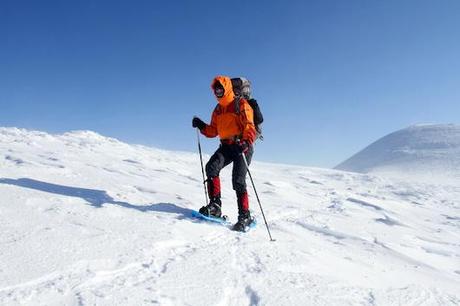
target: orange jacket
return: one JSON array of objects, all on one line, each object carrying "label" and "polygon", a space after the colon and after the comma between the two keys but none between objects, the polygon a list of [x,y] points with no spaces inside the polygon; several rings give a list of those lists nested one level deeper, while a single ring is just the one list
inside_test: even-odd
[{"label": "orange jacket", "polygon": [[[247,101],[242,98],[236,104],[230,77],[218,76],[212,82],[211,87],[214,88],[214,83],[220,82],[224,88],[225,92],[223,97],[218,99],[218,104],[212,114],[211,123],[201,130],[202,134],[208,137],[214,137],[218,136],[223,140],[229,139],[234,140],[237,138],[248,141],[251,144],[256,140],[256,131],[253,118],[253,110]],[[235,111],[235,106],[239,108],[239,112]]]}]

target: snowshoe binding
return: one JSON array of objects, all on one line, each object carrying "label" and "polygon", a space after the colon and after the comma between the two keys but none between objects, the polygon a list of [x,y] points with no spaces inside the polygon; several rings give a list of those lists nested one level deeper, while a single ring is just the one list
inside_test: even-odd
[{"label": "snowshoe binding", "polygon": [[244,213],[243,213],[238,216],[238,222],[233,226],[233,230],[236,231],[243,232],[247,232],[252,225],[255,224],[255,220],[252,216],[251,218],[249,211]]},{"label": "snowshoe binding", "polygon": [[214,202],[210,202],[207,206],[204,206],[200,208],[199,213],[200,213],[205,216],[209,217],[222,218],[221,205],[218,203]]}]

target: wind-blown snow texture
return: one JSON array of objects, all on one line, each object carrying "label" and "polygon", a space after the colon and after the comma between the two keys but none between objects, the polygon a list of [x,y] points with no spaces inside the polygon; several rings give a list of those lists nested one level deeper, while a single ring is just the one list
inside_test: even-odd
[{"label": "wind-blown snow texture", "polygon": [[362,173],[369,173],[420,181],[431,182],[439,182],[457,184],[460,182],[460,125],[416,125],[390,134],[380,139],[353,156],[336,167],[336,169]]},{"label": "wind-blown snow texture", "polygon": [[[201,222],[191,217],[191,209],[199,208],[204,200],[198,154],[171,152],[127,144],[89,132],[76,132],[58,135],[3,127],[0,131],[0,305],[143,305],[147,304],[182,305],[458,305],[460,301],[460,186],[409,183],[372,176],[329,170],[260,163],[253,163],[253,174],[276,242],[269,242],[255,199],[251,192],[252,209],[260,221],[256,229],[247,234],[234,232],[222,226]],[[236,220],[236,201],[231,188],[230,169],[222,173],[224,212]]]}]

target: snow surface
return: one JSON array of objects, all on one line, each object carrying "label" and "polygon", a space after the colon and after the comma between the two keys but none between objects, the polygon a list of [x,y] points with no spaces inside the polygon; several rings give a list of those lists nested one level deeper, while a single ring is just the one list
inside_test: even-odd
[{"label": "snow surface", "polygon": [[418,181],[447,183],[458,185],[460,181],[460,125],[433,125],[426,124],[422,125],[416,125],[390,134],[378,140],[339,165],[335,169],[362,173],[369,173]]},{"label": "snow surface", "polygon": [[[460,185],[432,185],[339,171],[254,162],[253,174],[275,241],[270,242],[251,189],[252,212],[257,216],[259,225],[249,233],[236,233],[223,226],[202,222],[191,217],[191,210],[199,208],[204,200],[198,154],[174,152],[127,144],[86,131],[57,135],[11,128],[0,128],[0,305],[9,305],[353,305],[460,305]],[[222,172],[224,212],[236,220],[236,199],[231,189],[230,168]]]}]

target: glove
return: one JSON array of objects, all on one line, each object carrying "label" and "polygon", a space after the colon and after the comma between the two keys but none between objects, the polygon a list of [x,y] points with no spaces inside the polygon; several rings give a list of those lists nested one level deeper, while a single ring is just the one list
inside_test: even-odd
[{"label": "glove", "polygon": [[205,128],[206,127],[206,123],[203,122],[200,118],[196,117],[194,117],[192,121],[192,127],[197,128],[201,130]]},{"label": "glove", "polygon": [[244,154],[249,150],[250,144],[245,140],[240,140],[236,145],[236,150],[238,154]]}]

